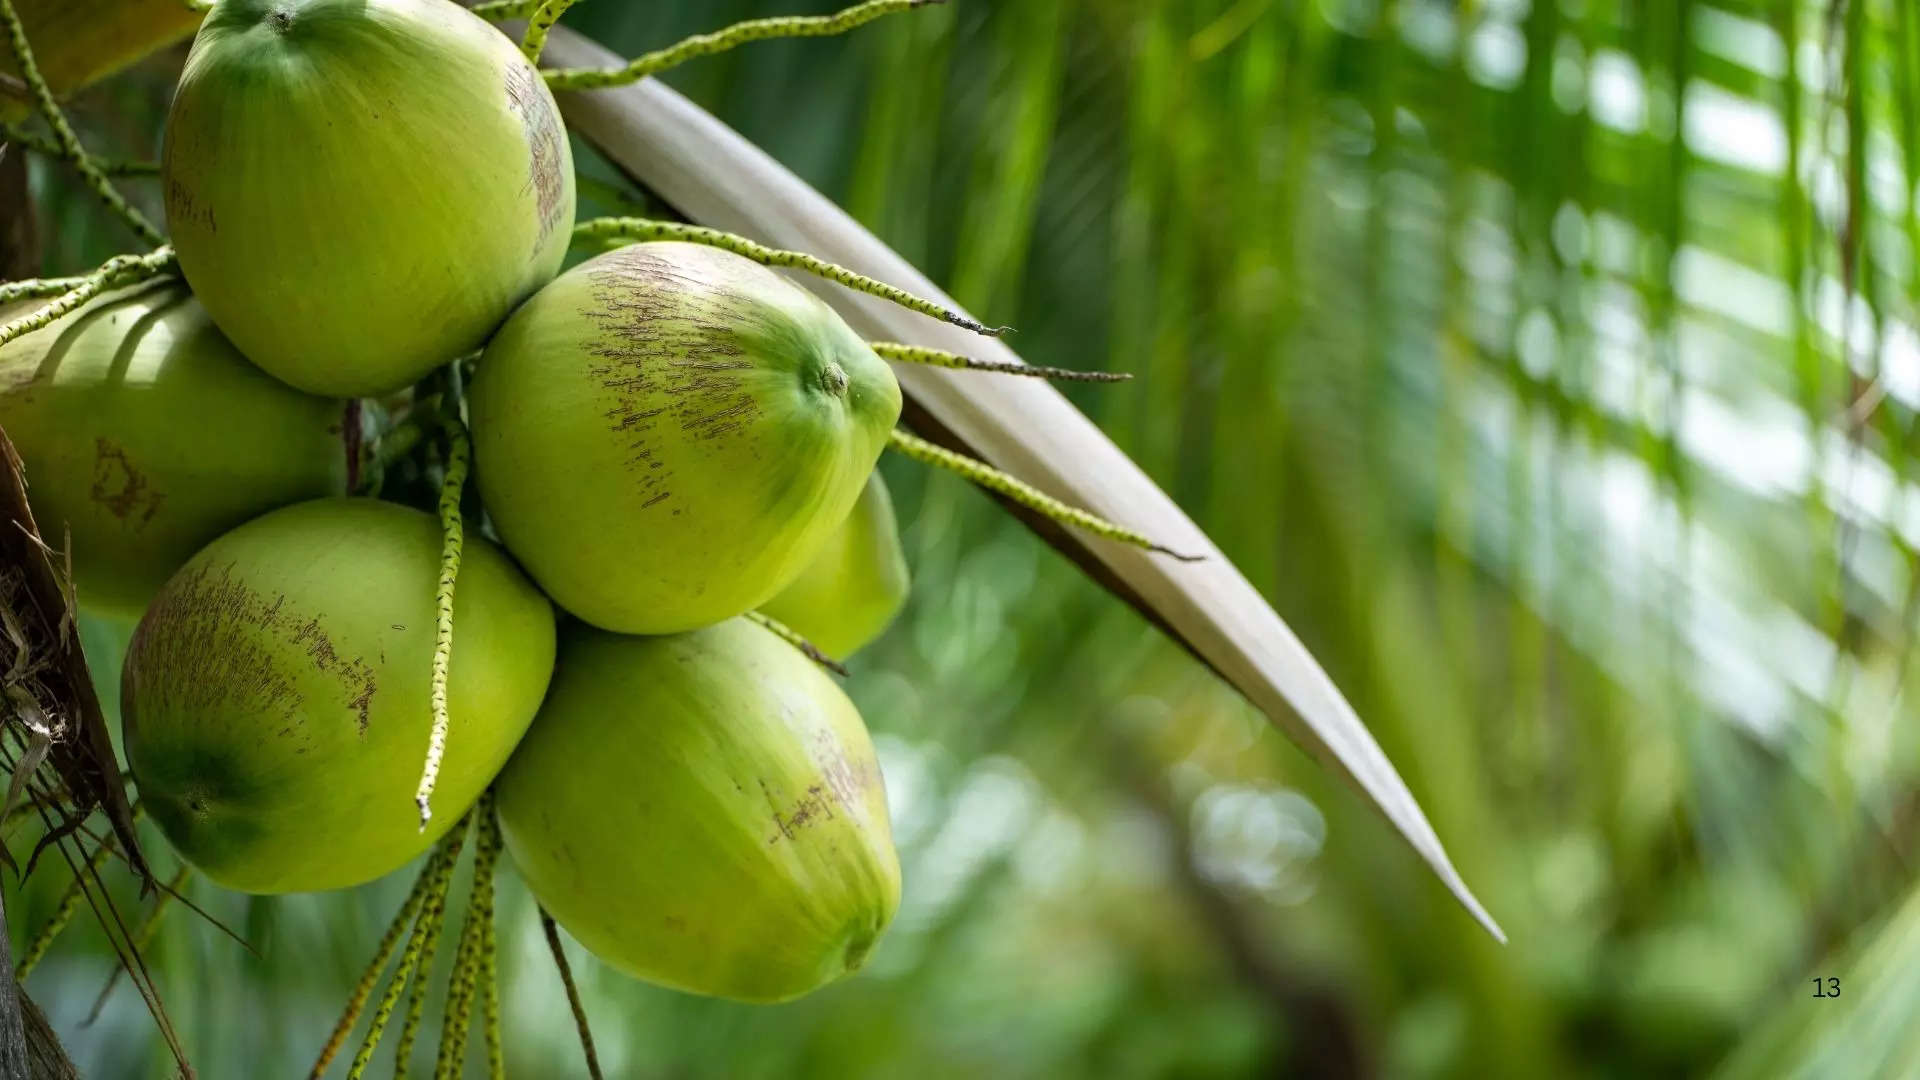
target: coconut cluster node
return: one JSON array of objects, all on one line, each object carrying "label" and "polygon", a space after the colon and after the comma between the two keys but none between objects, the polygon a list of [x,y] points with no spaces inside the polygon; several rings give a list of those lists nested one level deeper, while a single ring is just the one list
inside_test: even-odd
[{"label": "coconut cluster node", "polygon": [[[42,531],[70,536],[78,600],[90,612],[137,620],[124,663],[122,740],[140,798],[177,852],[218,884],[255,895],[338,889],[381,878],[420,856],[494,785],[505,847],[536,899],[582,943],[618,971],[692,992],[763,1002],[793,998],[861,967],[898,906],[900,882],[878,762],[862,719],[837,683],[780,635],[745,617],[758,610],[842,659],[872,641],[903,606],[909,581],[889,497],[874,467],[902,408],[891,368],[817,297],[742,256],[689,243],[630,244],[560,274],[576,207],[567,131],[541,74],[501,32],[449,0],[219,0],[197,35],[169,115],[161,170],[179,274],[112,292],[0,349],[0,421],[21,452]],[[432,510],[354,494],[381,418],[460,415],[464,403],[476,480],[463,544],[451,545]],[[448,725],[424,829],[413,800],[442,694]],[[465,402],[440,370],[478,351]]]}]

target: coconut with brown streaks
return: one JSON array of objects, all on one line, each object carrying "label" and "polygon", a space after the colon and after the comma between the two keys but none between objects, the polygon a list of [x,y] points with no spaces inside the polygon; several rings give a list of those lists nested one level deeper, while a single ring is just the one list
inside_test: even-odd
[{"label": "coconut with brown streaks", "polygon": [[821,669],[775,635],[743,617],[698,631],[665,637],[624,637],[573,624],[564,632],[554,684],[538,718],[495,787],[505,845],[531,891],[563,927],[607,964],[630,975],[686,991],[749,1001],[778,1001],[797,997],[860,969],[899,906],[900,875],[879,767],[865,725],[847,697]]},{"label": "coconut with brown streaks", "polygon": [[309,395],[278,382],[245,361],[177,280],[159,280],[105,294],[61,320],[0,347],[0,423],[23,459],[32,509],[43,535],[57,548],[70,542],[77,595],[81,606],[98,613],[134,617],[173,572],[205,544],[248,519],[282,505],[346,491],[357,451],[357,414],[346,401]]},{"label": "coconut with brown streaks", "polygon": [[743,614],[771,597],[795,577],[850,512],[899,415],[902,396],[889,368],[823,301],[770,270],[731,253],[686,243],[644,243],[602,254],[554,280],[519,309],[489,344],[469,393],[477,484],[505,544],[561,607],[604,629],[627,633],[673,633]]},{"label": "coconut with brown streaks", "polygon": [[428,689],[441,532],[435,518],[417,510],[367,499],[326,499],[289,506],[227,533],[193,558],[163,588],[138,626],[127,657],[121,686],[125,750],[143,803],[179,853],[221,885],[251,893],[276,893],[348,887],[382,876],[427,849],[480,796],[526,730],[546,689],[555,653],[552,607],[497,548],[476,537],[468,537],[457,588],[449,705],[456,723],[440,776],[437,803],[443,810],[423,833],[412,798],[431,723]]}]

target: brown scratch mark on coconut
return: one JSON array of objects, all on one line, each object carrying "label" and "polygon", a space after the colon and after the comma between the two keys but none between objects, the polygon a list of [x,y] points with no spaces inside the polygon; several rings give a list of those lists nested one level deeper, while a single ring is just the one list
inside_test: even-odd
[{"label": "brown scratch mark on coconut", "polygon": [[710,444],[749,429],[764,413],[747,380],[764,366],[749,343],[759,340],[778,317],[745,291],[751,281],[732,273],[726,265],[687,267],[643,245],[619,250],[595,263],[592,280],[593,304],[585,314],[598,333],[587,342],[588,374],[603,390],[603,415],[611,430],[623,436],[636,491],[646,505],[653,505],[673,484],[673,470],[654,456],[654,446],[678,436]]},{"label": "brown scratch mark on coconut", "polygon": [[561,221],[566,181],[563,159],[565,147],[563,128],[538,73],[529,65],[521,64],[510,68],[505,78],[505,90],[510,108],[520,116],[529,155],[528,179],[522,190],[534,192],[540,227],[533,254],[537,256]]},{"label": "brown scratch mark on coconut", "polygon": [[829,780],[828,784],[814,783],[783,813],[780,808],[780,800],[776,799],[765,781],[761,780],[759,784],[772,809],[771,816],[777,832],[769,837],[767,843],[771,845],[783,837],[792,840],[798,831],[812,824],[834,820],[836,816],[834,809],[837,804],[844,810],[848,805]]},{"label": "brown scratch mark on coconut", "polygon": [[285,722],[290,729],[303,729],[309,714],[307,697],[298,688],[294,672],[286,670],[286,644],[300,647],[319,670],[337,680],[341,697],[332,702],[355,712],[363,735],[378,682],[372,668],[361,659],[341,657],[321,621],[290,610],[284,595],[262,596],[237,571],[237,564],[190,563],[157,596],[133,637],[127,667],[129,700],[139,700],[157,714],[194,717],[257,717]]},{"label": "brown scratch mark on coconut", "polygon": [[149,524],[161,507],[165,497],[163,493],[151,490],[147,477],[138,469],[122,447],[103,437],[96,437],[94,474],[90,494],[91,499],[123,522],[130,523],[138,530]]}]

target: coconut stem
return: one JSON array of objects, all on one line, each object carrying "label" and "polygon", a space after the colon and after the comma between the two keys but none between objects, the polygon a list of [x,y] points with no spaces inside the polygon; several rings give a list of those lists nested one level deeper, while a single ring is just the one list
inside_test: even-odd
[{"label": "coconut stem", "polygon": [[868,0],[831,15],[771,17],[744,21],[714,32],[692,36],[666,48],[644,54],[620,69],[560,69],[543,72],[550,88],[555,91],[593,90],[627,85],[700,57],[716,54],[751,42],[779,38],[833,36],[887,16],[945,0]]},{"label": "coconut stem", "polygon": [[530,62],[537,63],[551,29],[561,17],[578,0],[543,0],[532,13],[521,44],[521,51]]},{"label": "coconut stem", "polygon": [[627,239],[634,241],[680,241],[715,247],[744,257],[765,266],[806,271],[854,290],[891,301],[903,307],[986,336],[999,336],[1010,328],[990,328],[954,310],[805,253],[770,248],[734,234],[700,226],[641,218],[620,217],[595,219],[576,225],[573,236],[575,243],[585,240]]},{"label": "coconut stem", "polygon": [[604,1080],[598,1059],[585,1010],[559,935],[556,923],[544,907],[539,907],[539,916],[545,938],[563,984],[583,1050],[590,1080]]},{"label": "coconut stem", "polygon": [[1144,535],[1048,496],[1025,482],[978,460],[951,451],[895,428],[889,435],[891,448],[913,459],[948,470],[1057,522],[1082,529],[1099,536],[1190,562],[1202,561],[1204,556],[1183,555],[1154,542]]},{"label": "coconut stem", "polygon": [[[486,866],[483,920],[481,926],[480,957],[483,1033],[487,1056],[489,1080],[504,1080],[505,1072],[500,995],[498,981],[498,963],[493,866],[502,844],[491,788],[482,800],[481,834],[482,850],[490,851]],[[475,870],[478,874],[479,861],[477,857]]]},{"label": "coconut stem", "polygon": [[[493,811],[491,791],[483,795],[475,811],[478,819],[474,875],[468,911],[456,953],[454,970],[447,1001],[434,1080],[456,1080],[461,1075],[474,993],[483,974],[491,981],[494,967],[483,954],[491,939],[494,869],[500,845],[497,827],[490,827]],[[498,1046],[489,1045],[490,1068]]]},{"label": "coconut stem", "polygon": [[484,19],[493,20],[526,19],[536,13],[543,4],[545,0],[491,0],[491,2],[476,4],[469,8],[470,12]]},{"label": "coconut stem", "polygon": [[424,1015],[428,987],[437,950],[445,925],[444,894],[441,902],[422,917],[425,921],[420,931],[422,938],[419,964],[420,978],[414,982],[409,993],[407,1009],[395,1048],[395,1080],[405,1080]]},{"label": "coconut stem", "polygon": [[[371,1060],[398,1000],[419,962],[424,945],[424,933],[443,910],[445,899],[471,817],[470,812],[440,841],[421,876],[426,885],[424,903],[391,982],[381,998],[362,1044],[347,1074],[347,1080],[360,1080]],[[431,973],[423,971],[420,976],[424,981]]]},{"label": "coconut stem", "polygon": [[[156,898],[154,906],[138,928],[133,939],[133,951],[137,954],[142,953],[151,943],[171,900],[185,887],[192,874],[192,867],[183,863]],[[121,977],[128,969],[123,965],[115,968],[93,1005],[84,1026],[90,1026],[99,1016]]]},{"label": "coconut stem", "polygon": [[455,589],[461,562],[464,534],[460,505],[470,458],[470,441],[463,425],[455,416],[444,417],[449,439],[448,456],[438,507],[443,536],[441,570],[436,591],[436,641],[432,660],[431,703],[433,723],[422,776],[415,796],[422,831],[431,819],[430,803],[445,751],[449,728],[448,685],[453,639],[453,610]]},{"label": "coconut stem", "polygon": [[50,88],[41,74],[22,22],[11,0],[0,0],[0,21],[4,23],[21,78],[27,85],[41,114],[52,131],[60,154],[80,173],[87,186],[146,242],[157,245],[164,241],[162,234],[116,190],[87,153],[57,104]]},{"label": "coconut stem", "polygon": [[[53,156],[63,156],[62,148],[57,141],[10,124],[0,123],[0,142],[15,144],[27,150]],[[96,158],[92,159],[95,166],[105,176],[154,176],[160,174],[159,162],[145,161],[125,161]]]},{"label": "coconut stem", "polygon": [[949,368],[999,373],[1069,381],[1102,382],[1128,381],[1133,376],[1123,373],[1083,371],[1027,364],[978,360],[953,352],[893,342],[870,342],[870,346],[876,354],[888,360]]},{"label": "coconut stem", "polygon": [[[145,255],[117,255],[91,273],[75,280],[76,284],[42,307],[0,326],[0,347],[25,334],[42,328],[72,312],[108,288],[153,277],[171,267],[174,259],[172,248],[163,246]],[[36,283],[20,282],[13,284],[24,286]]]},{"label": "coconut stem", "polygon": [[483,1033],[487,1054],[489,1080],[504,1080],[505,1072],[500,993],[498,981],[498,949],[496,929],[493,864],[502,845],[493,794],[490,787],[482,798],[480,823],[482,850],[491,850],[485,881],[485,911],[481,931],[482,939],[480,945]]},{"label": "coconut stem", "polygon": [[214,4],[214,0],[181,0],[182,5],[189,10],[203,13],[211,11]]},{"label": "coconut stem", "polygon": [[800,634],[777,620],[758,611],[746,612],[746,617],[791,645],[816,663],[845,678],[849,673],[841,663],[828,656]]},{"label": "coconut stem", "polygon": [[430,861],[417,878],[410,892],[384,934],[369,965],[363,972],[348,1000],[347,1004],[309,1074],[310,1080],[320,1080],[357,1022],[375,985],[398,946],[401,937],[411,924],[425,902],[432,877],[431,869],[434,864]]},{"label": "coconut stem", "polygon": [[418,421],[409,419],[394,426],[379,436],[373,452],[373,461],[362,477],[359,494],[377,497],[383,489],[387,472],[411,454],[424,437],[425,431]]},{"label": "coconut stem", "polygon": [[77,873],[62,896],[53,914],[28,944],[15,968],[16,981],[23,983],[49,950],[53,942],[70,922],[82,898],[85,878],[96,875],[110,853],[112,845],[102,840],[89,857],[83,870]]},{"label": "coconut stem", "polygon": [[84,277],[62,277],[54,278],[17,280],[0,284],[0,305],[28,299],[40,299],[56,297],[72,290],[84,282]]}]

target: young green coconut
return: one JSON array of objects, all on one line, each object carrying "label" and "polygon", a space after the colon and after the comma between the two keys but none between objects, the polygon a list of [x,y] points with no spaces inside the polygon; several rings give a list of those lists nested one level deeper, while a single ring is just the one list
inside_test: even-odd
[{"label": "young green coconut", "polygon": [[520,301],[559,272],[576,204],[569,142],[544,80],[509,38],[450,0],[218,0],[199,30],[170,111],[163,165],[167,218],[183,273],[218,324],[251,360],[288,383],[317,393],[370,397],[409,385],[449,358],[476,349]]},{"label": "young green coconut", "polygon": [[683,991],[769,1003],[797,997],[860,968],[898,906],[900,879],[879,769],[863,722],[843,693],[818,667],[775,635],[742,617],[691,633],[657,638],[617,636],[576,624],[564,633],[554,684],[537,720],[494,787],[506,847],[537,900],[581,943],[617,970]]},{"label": "young green coconut", "polygon": [[879,636],[903,608],[909,592],[910,576],[901,543],[889,492],[878,470],[870,476],[852,512],[793,582],[759,608],[762,613],[791,629],[826,654],[839,660],[849,657]]},{"label": "young green coconut", "polygon": [[568,611],[604,629],[628,633],[668,634],[714,623],[757,607],[792,580],[851,511],[901,409],[901,394],[889,367],[822,301],[772,271],[736,254],[696,244],[665,242],[630,245],[589,260],[552,282],[521,307],[488,345],[469,394],[477,485],[501,538],[548,594]]},{"label": "young green coconut", "polygon": [[145,806],[179,852],[219,884],[254,894],[345,888],[379,877],[424,851],[461,817],[502,767],[538,709],[552,670],[555,635],[552,607],[498,549],[474,537],[466,541],[454,609],[459,632],[447,691],[458,728],[439,772],[438,813],[424,830],[412,801],[430,725],[430,662],[435,640],[435,583],[441,568],[441,527],[431,515],[389,503],[344,498],[310,501],[275,511],[221,537],[187,563],[157,595],[134,635],[123,673],[124,750]]},{"label": "young green coconut", "polygon": [[70,536],[77,596],[83,606],[100,613],[135,617],[172,573],[218,535],[272,508],[346,490],[357,450],[349,403],[301,393],[271,378],[244,360],[178,281],[154,281],[100,296],[76,312],[0,347],[0,423],[23,458],[32,508],[43,533],[55,547]]}]

